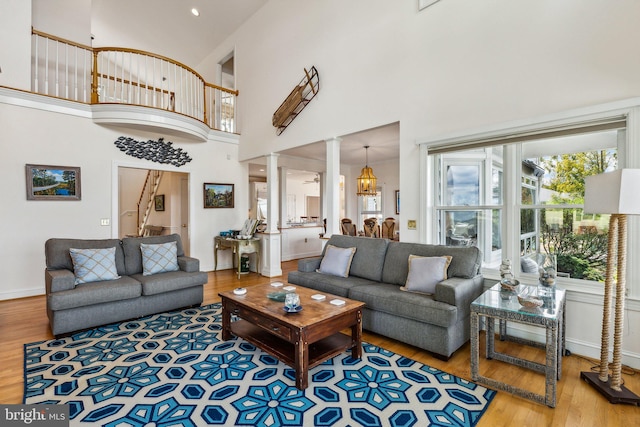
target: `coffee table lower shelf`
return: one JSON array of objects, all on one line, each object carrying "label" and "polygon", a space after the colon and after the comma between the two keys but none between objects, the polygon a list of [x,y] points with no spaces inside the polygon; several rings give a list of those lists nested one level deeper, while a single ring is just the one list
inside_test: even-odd
[{"label": "coffee table lower shelf", "polygon": [[[270,354],[292,368],[296,369],[296,344],[291,343],[247,321],[241,319],[230,323],[230,327],[233,335],[244,339],[259,348]],[[340,332],[339,332],[312,343],[308,343],[308,369],[312,368],[337,355],[353,347],[354,344],[352,338]],[[300,374],[306,376],[308,372]]]}]

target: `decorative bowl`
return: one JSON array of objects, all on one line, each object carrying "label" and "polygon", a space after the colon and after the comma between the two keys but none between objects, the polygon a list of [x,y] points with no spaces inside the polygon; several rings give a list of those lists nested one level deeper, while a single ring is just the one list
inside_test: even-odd
[{"label": "decorative bowl", "polygon": [[529,308],[536,308],[540,307],[544,304],[543,300],[537,297],[532,296],[528,296],[518,295],[518,300],[520,304],[524,307]]},{"label": "decorative bowl", "polygon": [[284,302],[287,294],[290,293],[287,291],[281,291],[277,292],[272,292],[267,294],[267,297],[272,300],[280,302]]},{"label": "decorative bowl", "polygon": [[512,279],[502,279],[500,282],[502,289],[511,291],[515,291],[520,282],[518,280]]}]

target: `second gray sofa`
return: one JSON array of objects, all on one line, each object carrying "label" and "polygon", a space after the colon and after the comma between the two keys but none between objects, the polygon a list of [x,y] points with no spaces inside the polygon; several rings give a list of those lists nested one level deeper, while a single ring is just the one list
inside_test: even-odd
[{"label": "second gray sofa", "polygon": [[[470,303],[483,292],[483,276],[479,273],[482,259],[481,251],[476,247],[455,247],[390,241],[386,239],[333,235],[328,241],[322,256],[300,260],[298,264],[298,271],[290,272],[287,282],[367,303],[363,311],[363,328],[370,331],[425,349],[444,359],[448,358],[470,338]],[[407,280],[409,268],[409,255],[436,257],[447,255],[452,257],[448,269],[448,278],[437,284],[433,295],[400,290]],[[355,248],[348,277],[341,277],[317,272],[328,245],[344,248]]]},{"label": "second gray sofa", "polygon": [[[93,240],[54,238],[47,240],[45,244],[46,265],[45,276],[47,312],[52,332],[56,337],[76,331],[180,308],[201,305],[203,298],[203,286],[208,280],[208,274],[199,270],[199,259],[185,256],[180,237],[176,234],[162,236],[144,237],[130,237],[122,239],[105,239]],[[74,266],[70,254],[70,248],[81,249],[98,249],[115,248],[115,264],[119,278],[112,280],[75,284]],[[141,243],[152,245],[164,244],[170,242],[176,242],[176,250],[178,270],[147,275],[143,274],[143,257],[141,251]]]}]

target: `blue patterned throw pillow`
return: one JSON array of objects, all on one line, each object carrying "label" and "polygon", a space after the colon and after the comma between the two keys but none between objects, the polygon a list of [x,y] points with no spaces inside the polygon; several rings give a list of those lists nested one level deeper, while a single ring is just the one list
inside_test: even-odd
[{"label": "blue patterned throw pillow", "polygon": [[120,277],[117,272],[115,260],[115,255],[116,247],[111,248],[93,249],[80,249],[70,248],[70,255],[74,266],[75,284],[80,284],[93,282],[119,279]]},{"label": "blue patterned throw pillow", "polygon": [[158,273],[174,271],[179,270],[177,259],[177,243],[174,241],[161,244],[140,244],[142,254],[143,266],[143,275],[150,275]]}]

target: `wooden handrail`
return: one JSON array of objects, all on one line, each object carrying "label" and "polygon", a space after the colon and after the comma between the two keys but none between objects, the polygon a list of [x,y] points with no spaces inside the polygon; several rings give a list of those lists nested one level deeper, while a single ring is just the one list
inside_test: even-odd
[{"label": "wooden handrail", "polygon": [[60,42],[91,51],[95,49],[90,46],[85,45],[75,42],[43,32],[36,30],[32,28],[32,34],[51,39]]},{"label": "wooden handrail", "polygon": [[175,95],[175,92],[156,87],[146,84],[139,84],[139,83],[117,77],[111,76],[104,74],[97,74],[97,76],[106,79],[121,83],[143,88],[149,90],[165,94]]},{"label": "wooden handrail", "polygon": [[[110,103],[102,98],[104,94],[99,92],[101,81],[111,81],[122,86],[134,87],[154,93],[169,97],[169,108],[176,113],[191,117],[204,122],[207,126],[214,128],[224,122],[224,126],[229,126],[229,120],[234,120],[235,102],[232,103],[233,112],[225,117],[209,117],[209,111],[216,103],[217,96],[222,93],[223,99],[228,94],[232,96],[239,96],[239,91],[206,82],[202,76],[192,68],[180,62],[162,55],[155,54],[137,49],[118,47],[92,47],[36,30],[32,26],[32,34],[52,42],[60,43],[73,48],[84,50],[92,57],[89,74],[90,83],[89,94],[89,104]],[[107,66],[106,72],[100,69],[103,54],[109,62],[112,52],[132,55],[139,55],[146,65],[147,58],[152,60],[154,65],[158,59],[162,63],[171,64],[180,69],[180,77],[196,82],[191,89],[191,96],[186,95],[191,103],[184,104],[184,96],[178,94],[177,90],[172,91],[168,88],[163,88],[153,85],[151,81],[135,81],[131,78],[127,79],[118,73],[112,73]],[[47,89],[40,92],[36,86],[36,93],[63,99],[68,98],[58,96],[56,80],[56,94],[51,96]],[[181,100],[180,106],[191,111],[177,111],[172,106],[179,96]],[[140,105],[156,109],[154,97],[153,106],[146,103],[132,103],[127,100],[126,105]],[[73,97],[68,99],[78,101],[78,99]],[[78,102],[87,102],[87,99]],[[211,88],[215,92],[210,92]]]},{"label": "wooden handrail", "polygon": [[117,47],[100,47],[98,48],[93,48],[93,51],[98,52],[114,51],[121,52],[129,53],[138,54],[166,61],[178,66],[192,73],[198,77],[203,83],[206,83],[203,77],[196,71],[190,67],[180,62],[164,56],[140,50],[136,49],[125,48]]},{"label": "wooden handrail", "polygon": [[234,95],[237,96],[239,95],[239,91],[226,88],[213,84],[205,82],[205,86],[208,87],[226,92]]}]

